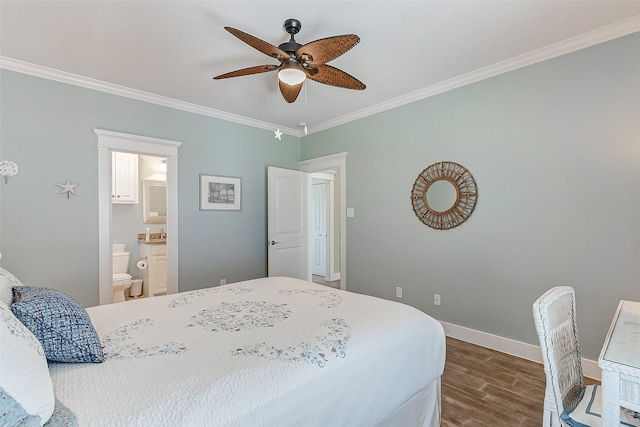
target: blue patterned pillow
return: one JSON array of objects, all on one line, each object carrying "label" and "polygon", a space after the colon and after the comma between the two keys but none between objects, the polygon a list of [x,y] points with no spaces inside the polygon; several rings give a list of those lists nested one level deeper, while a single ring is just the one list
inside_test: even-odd
[{"label": "blue patterned pillow", "polygon": [[40,416],[28,414],[19,402],[18,402],[1,387],[0,388],[0,425],[3,426],[30,427],[39,427],[42,425]]},{"label": "blue patterned pillow", "polygon": [[60,291],[44,288],[25,286],[13,287],[14,300],[11,309],[14,314],[38,339],[42,345],[46,358],[50,361],[76,363],[101,363],[104,359],[100,340],[85,309],[74,299]]},{"label": "blue patterned pillow", "polygon": [[13,274],[6,270],[0,267],[0,301],[4,302],[8,306],[10,306],[12,302],[12,288],[16,286],[24,286]]},{"label": "blue patterned pillow", "polygon": [[[42,427],[42,418],[37,415],[31,415],[10,395],[0,386],[0,426],[4,427],[8,426],[19,427]],[[78,423],[77,418],[73,412],[56,399],[54,411],[50,419],[43,425],[46,427],[78,427]]]}]

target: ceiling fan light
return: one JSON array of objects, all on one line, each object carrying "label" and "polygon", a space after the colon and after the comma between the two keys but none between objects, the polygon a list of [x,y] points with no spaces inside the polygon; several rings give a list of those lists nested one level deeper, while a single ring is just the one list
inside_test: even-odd
[{"label": "ceiling fan light", "polygon": [[296,68],[283,68],[278,72],[278,76],[279,80],[288,85],[294,86],[299,84],[303,82],[306,77],[305,73],[301,70]]}]

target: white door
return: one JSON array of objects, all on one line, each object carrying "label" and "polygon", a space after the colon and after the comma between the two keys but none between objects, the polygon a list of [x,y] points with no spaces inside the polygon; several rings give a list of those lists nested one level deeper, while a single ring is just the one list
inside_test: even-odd
[{"label": "white door", "polygon": [[304,172],[273,167],[268,167],[268,273],[269,277],[278,276],[294,277],[306,280],[311,280],[308,265],[308,216],[307,209],[309,182],[308,174]]},{"label": "white door", "polygon": [[312,270],[312,274],[326,277],[326,254],[327,250],[326,246],[327,240],[327,216],[326,218],[327,206],[326,200],[327,194],[327,185],[325,181],[321,183],[314,183],[312,186],[312,228]]}]

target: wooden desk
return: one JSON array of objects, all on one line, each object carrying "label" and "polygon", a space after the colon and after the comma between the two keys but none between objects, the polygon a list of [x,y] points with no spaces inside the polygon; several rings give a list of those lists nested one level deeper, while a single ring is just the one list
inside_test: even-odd
[{"label": "wooden desk", "polygon": [[598,363],[602,371],[603,425],[607,427],[620,425],[620,406],[640,412],[640,302],[624,301],[620,302],[598,359]]}]

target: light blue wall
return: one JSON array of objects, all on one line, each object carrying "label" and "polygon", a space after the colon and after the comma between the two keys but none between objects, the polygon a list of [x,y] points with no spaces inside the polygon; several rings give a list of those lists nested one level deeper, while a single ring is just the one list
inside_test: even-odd
[{"label": "light blue wall", "polygon": [[[303,138],[302,159],[347,151],[347,206],[355,208],[355,218],[347,218],[347,289],[395,300],[395,286],[403,286],[404,301],[443,321],[538,345],[531,313],[532,302],[547,289],[558,284],[572,285],[577,291],[579,331],[585,357],[596,359],[619,299],[640,300],[640,34],[635,34],[509,73]],[[480,197],[475,211],[466,223],[449,231],[432,230],[418,221],[411,208],[410,193],[415,177],[427,166],[441,160],[457,161],[469,169],[477,181]],[[441,294],[442,306],[433,306],[433,293]]]},{"label": "light blue wall", "polygon": [[[3,266],[28,283],[50,285],[70,293],[87,306],[97,304],[97,152],[93,127],[184,142],[179,152],[180,242],[179,282],[181,291],[217,284],[222,277],[231,282],[266,275],[265,165],[295,168],[298,160],[347,151],[347,206],[355,208],[356,216],[347,221],[347,289],[395,300],[395,286],[403,286],[403,302],[416,306],[439,320],[537,345],[530,305],[548,287],[565,283],[577,288],[581,342],[585,356],[595,360],[619,298],[640,300],[640,35],[636,34],[548,61],[303,138],[286,137],[278,143],[270,132],[7,71],[1,71],[0,156],[19,163],[21,172],[6,185],[0,183],[0,248]],[[455,161],[467,166],[479,184],[478,206],[468,222],[450,231],[433,231],[415,219],[409,200],[410,189],[419,171],[441,159]],[[198,210],[198,174],[202,172],[243,177],[242,212],[202,212]],[[68,178],[79,183],[76,196],[67,201],[55,185]],[[442,306],[433,306],[433,293],[442,294]]]},{"label": "light blue wall", "polygon": [[[21,171],[6,184],[0,183],[0,239],[1,265],[26,283],[47,285],[69,293],[86,306],[98,305],[98,205],[97,140],[95,128],[183,142],[179,150],[179,289],[183,291],[215,285],[223,278],[230,282],[260,277],[266,275],[266,165],[295,168],[300,157],[300,139],[284,136],[282,142],[274,139],[271,132],[26,75],[4,70],[0,74],[1,101],[0,155],[18,163]],[[199,211],[199,173],[242,177],[242,212]],[[55,184],[64,182],[68,177],[76,186],[77,195],[67,200]]]}]

